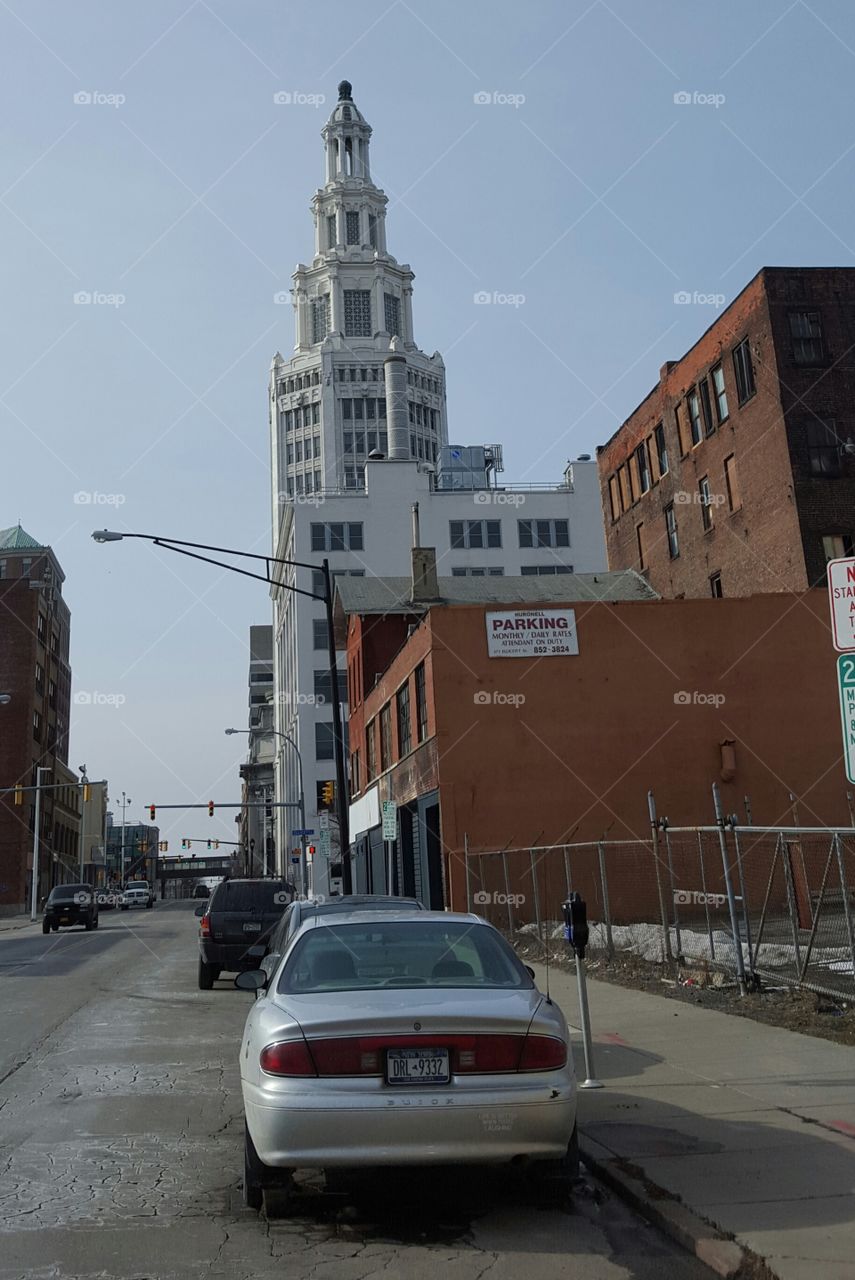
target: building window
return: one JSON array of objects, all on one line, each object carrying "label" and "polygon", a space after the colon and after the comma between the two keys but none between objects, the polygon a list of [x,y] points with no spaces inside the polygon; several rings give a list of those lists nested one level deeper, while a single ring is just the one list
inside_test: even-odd
[{"label": "building window", "polygon": [[350,246],[360,245],[360,219],[358,211],[346,211],[346,244]]},{"label": "building window", "polygon": [[359,794],[361,789],[360,784],[360,772],[359,751],[354,751],[351,756],[351,774],[350,781],[351,793],[354,795]]},{"label": "building window", "polygon": [[679,548],[678,533],[676,515],[673,504],[669,504],[664,511],[666,527],[666,533],[668,544],[670,558],[673,559],[677,558],[679,554]]},{"label": "building window", "polygon": [[521,566],[521,576],[553,576],[567,574],[572,574],[574,570],[572,565],[549,564],[547,565],[525,565]]},{"label": "building window", "polygon": [[518,520],[519,546],[523,548],[547,548],[570,547],[569,528],[569,522],[565,519],[549,519],[547,520]]},{"label": "building window", "polygon": [[713,417],[709,386],[708,380],[705,378],[699,384],[699,388],[705,431],[705,435],[709,436],[715,431],[716,423]]},{"label": "building window", "polygon": [[664,429],[664,424],[660,422],[654,429],[653,437],[657,460],[658,472],[660,478],[668,473],[668,457],[666,441]]},{"label": "building window", "polygon": [[[314,595],[322,597],[325,589],[323,570],[317,569],[312,571],[312,591]],[[362,577],[366,575],[363,569],[353,570],[335,570],[331,575],[333,582],[333,591],[335,582],[338,577]]]},{"label": "building window", "polygon": [[789,313],[789,323],[795,364],[810,365],[822,363],[824,354],[823,349],[821,316],[817,311],[800,311]]},{"label": "building window", "polygon": [[312,339],[313,345],[322,342],[329,332],[330,324],[330,301],[327,293],[312,300]]},{"label": "building window", "polygon": [[685,428],[684,416],[681,412],[681,406],[677,405],[674,410],[675,424],[677,432],[677,436],[681,457],[685,457],[689,450],[688,439]]},{"label": "building window", "polygon": [[424,742],[428,735],[428,727],[426,689],[426,677],[425,664],[421,663],[416,668],[414,673],[416,712],[416,727],[417,739],[419,743]]},{"label": "building window", "polygon": [[822,541],[824,558],[828,561],[834,559],[847,558],[853,556],[853,538],[848,535],[833,534],[823,536]]},{"label": "building window", "polygon": [[332,249],[338,244],[337,235],[336,214],[327,215],[326,224],[327,222],[327,236],[328,248]]},{"label": "building window", "polygon": [[323,551],[363,551],[363,526],[361,522],[312,522],[311,527],[311,548],[312,552]]},{"label": "building window", "polygon": [[368,218],[369,241],[369,245],[374,248],[377,248],[377,215],[369,213]]},{"label": "building window", "polygon": [[316,722],[315,727],[315,757],[317,761],[334,759],[334,735],[332,722]]},{"label": "building window", "polygon": [[703,476],[699,482],[698,486],[703,528],[706,531],[711,530],[713,525],[712,510],[712,495],[708,476]]},{"label": "building window", "polygon": [[411,713],[409,683],[405,683],[397,692],[396,699],[399,759],[410,752],[412,745]]},{"label": "building window", "polygon": [[723,367],[719,364],[712,369],[711,374],[715,402],[717,422],[720,426],[728,417],[728,408],[725,384],[724,380]]},{"label": "building window", "polygon": [[367,337],[371,336],[371,295],[369,290],[344,290],[344,320],[345,336],[352,337],[363,336]]},{"label": "building window", "polygon": [[724,460],[724,472],[726,491],[729,510],[733,512],[742,507],[736,467],[735,456],[731,455]]},{"label": "building window", "polygon": [[381,773],[392,765],[392,734],[391,703],[386,703],[380,713],[380,761]]},{"label": "building window", "polygon": [[39,613],[37,621],[37,640],[43,645],[45,644],[46,634],[46,627],[45,614]]},{"label": "building window", "polygon": [[650,488],[651,483],[650,478],[649,466],[646,442],[642,442],[635,451],[636,466],[641,494],[646,493]]},{"label": "building window", "polygon": [[733,350],[733,360],[738,402],[741,405],[748,401],[754,395],[756,390],[752,363],[748,339],[746,338]]},{"label": "building window", "polygon": [[710,593],[713,598],[723,598],[723,591],[720,571],[710,575]]},{"label": "building window", "polygon": [[7,562],[4,558],[3,560],[0,560],[0,579],[6,579]]},{"label": "building window", "polygon": [[697,391],[693,390],[687,397],[687,401],[690,423],[691,440],[693,446],[697,445],[701,440],[703,431],[701,418],[700,403],[699,397]]},{"label": "building window", "polygon": [[450,521],[450,540],[452,549],[489,548],[501,548],[501,522],[497,520]]},{"label": "building window", "polygon": [[328,629],[326,619],[313,619],[313,648],[316,650],[322,650],[326,651],[328,647]]},{"label": "building window", "polygon": [[835,420],[820,420],[814,419],[807,424],[808,459],[811,475],[829,478],[838,477],[842,474],[840,444],[835,427]]},{"label": "building window", "polygon": [[[332,699],[332,688],[330,680],[330,673],[328,669],[315,669],[314,674],[314,695],[317,702],[322,705],[331,705]],[[337,678],[339,702],[347,702],[347,689],[346,672],[337,668]]]},{"label": "building window", "polygon": [[617,521],[621,513],[619,489],[616,474],[609,478],[608,486],[612,521]]},{"label": "building window", "polygon": [[36,741],[41,742],[42,736],[42,727],[43,725],[41,713],[38,711],[34,711],[33,716],[33,736]]},{"label": "building window", "polygon": [[504,568],[500,567],[457,566],[452,568],[451,573],[453,577],[474,577],[497,576],[504,576]]},{"label": "building window", "polygon": [[391,294],[387,293],[384,296],[384,305],[385,327],[387,333],[394,336],[400,336],[400,299]]},{"label": "building window", "polygon": [[365,731],[366,782],[371,782],[376,775],[376,723],[373,718],[367,725]]},{"label": "building window", "polygon": [[617,474],[619,487],[622,511],[625,512],[631,507],[631,501],[629,487],[629,480],[626,465],[621,465],[618,470]]},{"label": "building window", "polygon": [[636,534],[639,569],[642,570],[646,569],[644,550],[643,523],[639,523],[636,527]]}]

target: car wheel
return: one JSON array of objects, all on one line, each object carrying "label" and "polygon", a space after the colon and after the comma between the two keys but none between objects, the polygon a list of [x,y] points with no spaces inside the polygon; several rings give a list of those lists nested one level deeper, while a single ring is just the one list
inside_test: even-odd
[{"label": "car wheel", "polygon": [[59,924],[53,924],[52,923],[51,928],[53,932],[58,932],[59,928]]},{"label": "car wheel", "polygon": [[48,934],[50,931],[50,925],[48,921],[42,921],[42,930],[43,934]]},{"label": "car wheel", "polygon": [[539,1196],[544,1197],[555,1203],[563,1202],[571,1191],[579,1176],[580,1164],[577,1126],[575,1125],[564,1156],[555,1161],[538,1161],[533,1167],[533,1186]]},{"label": "car wheel", "polygon": [[96,917],[93,922],[93,928],[97,930],[99,923],[99,921],[97,917]]},{"label": "car wheel", "polygon": [[243,1190],[243,1198],[247,1207],[258,1210],[263,1206],[268,1218],[286,1217],[293,1207],[294,1187],[291,1169],[267,1166],[259,1158],[248,1129],[245,1123],[245,1152]]},{"label": "car wheel", "polygon": [[211,990],[215,980],[219,977],[220,971],[219,967],[206,963],[200,956],[198,970],[198,983],[199,989],[206,990]]},{"label": "car wheel", "polygon": [[261,1164],[254,1147],[247,1127],[245,1125],[245,1153],[243,1183],[242,1187],[244,1203],[249,1208],[257,1211],[261,1209],[263,1204],[263,1188],[261,1178]]},{"label": "car wheel", "polygon": [[128,909],[126,905],[121,905],[120,908],[121,911],[125,911]]},{"label": "car wheel", "polygon": [[148,901],[146,905],[147,909],[151,909],[153,907],[153,903],[152,901]]},{"label": "car wheel", "polygon": [[86,931],[90,931],[94,928],[93,923],[91,919],[84,922],[84,926]]}]

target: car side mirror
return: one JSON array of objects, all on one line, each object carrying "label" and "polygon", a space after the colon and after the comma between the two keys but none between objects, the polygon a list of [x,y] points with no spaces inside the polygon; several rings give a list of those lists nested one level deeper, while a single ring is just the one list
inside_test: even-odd
[{"label": "car side mirror", "polygon": [[245,970],[237,974],[234,980],[234,985],[237,989],[256,992],[266,987],[268,982],[268,976],[263,970],[257,969]]},{"label": "car side mirror", "polygon": [[200,905],[195,908],[194,914],[198,919],[205,915],[206,909],[205,905]]},{"label": "car side mirror", "polygon": [[531,966],[527,964],[524,966],[530,977],[534,980],[536,979],[536,975],[535,971]]}]

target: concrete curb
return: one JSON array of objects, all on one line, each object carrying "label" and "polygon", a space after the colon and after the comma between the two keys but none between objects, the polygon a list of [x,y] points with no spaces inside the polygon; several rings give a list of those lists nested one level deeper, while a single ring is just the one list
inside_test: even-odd
[{"label": "concrete curb", "polygon": [[640,1167],[618,1157],[582,1131],[580,1135],[580,1156],[583,1164],[614,1192],[683,1248],[692,1254],[724,1280],[777,1280],[775,1274],[757,1254],[721,1232],[648,1178]]}]

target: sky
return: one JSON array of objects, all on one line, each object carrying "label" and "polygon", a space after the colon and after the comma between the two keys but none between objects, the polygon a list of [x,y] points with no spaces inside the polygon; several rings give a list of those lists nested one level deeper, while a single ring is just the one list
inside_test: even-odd
[{"label": "sky", "polygon": [[[388,196],[389,252],[413,267],[415,340],[446,361],[450,440],[456,443],[501,442],[508,481],[558,481],[566,461],[603,444],[655,383],[661,364],[682,354],[763,265],[854,265],[855,5],[845,0],[527,0],[325,0],[147,0],[145,5],[88,0],[0,0],[0,528],[17,523],[58,553],[72,615],[73,702],[70,762],[132,797],[127,819],[142,820],[148,803],[237,802],[246,739],[222,732],[247,723],[248,628],[271,619],[266,588],[136,541],[96,546],[89,534],[103,526],[263,552],[271,548],[266,380],[272,355],[293,349],[293,310],[274,300],[312,253],[311,196],[323,180],[322,128],[343,77],[372,129],[372,171]],[[159,812],[162,838],[235,838],[231,812],[181,817]]]}]

